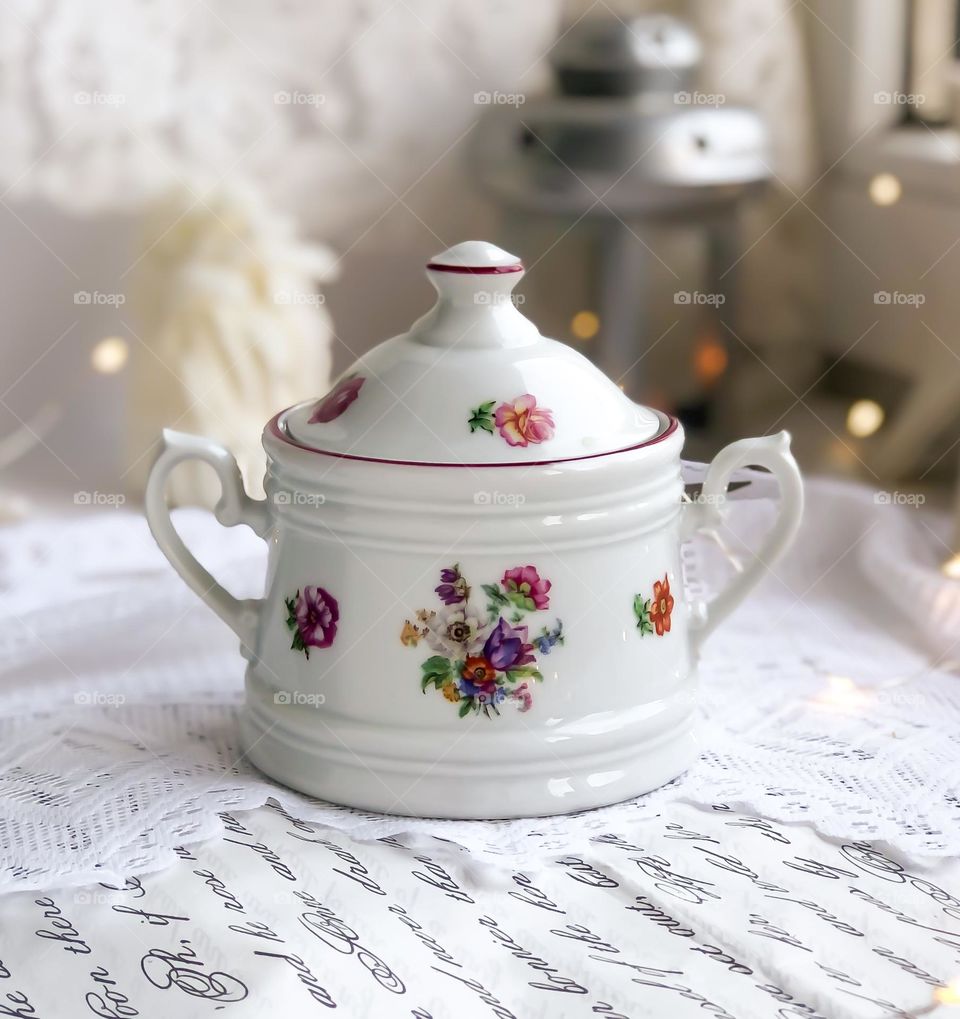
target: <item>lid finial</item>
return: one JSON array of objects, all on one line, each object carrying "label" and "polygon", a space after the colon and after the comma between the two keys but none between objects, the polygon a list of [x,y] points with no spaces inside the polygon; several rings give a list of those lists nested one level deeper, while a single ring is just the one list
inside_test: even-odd
[{"label": "lid finial", "polygon": [[435,256],[426,265],[426,275],[438,293],[439,299],[432,309],[414,324],[408,335],[412,341],[430,346],[459,346],[465,348],[514,346],[533,342],[540,336],[536,326],[522,315],[516,306],[519,300],[511,293],[524,275],[524,267],[517,257],[486,241],[467,241],[456,245]]},{"label": "lid finial", "polygon": [[523,272],[524,268],[519,258],[488,242],[480,241],[466,241],[453,246],[442,253],[433,257],[426,267],[429,271],[472,275],[497,275]]}]

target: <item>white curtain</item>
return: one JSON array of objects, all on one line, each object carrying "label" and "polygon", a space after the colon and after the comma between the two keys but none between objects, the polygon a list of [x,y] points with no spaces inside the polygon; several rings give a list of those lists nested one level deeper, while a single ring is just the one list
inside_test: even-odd
[{"label": "white curtain", "polygon": [[[6,201],[39,196],[81,213],[135,209],[182,179],[199,175],[244,177],[259,185],[273,204],[296,214],[303,225],[342,247],[362,241],[361,232],[376,223],[378,238],[424,228],[434,210],[446,207],[445,218],[464,219],[467,213],[458,155],[480,108],[472,101],[476,91],[531,89],[543,78],[540,57],[549,49],[560,21],[560,0],[485,0],[481,3],[420,0],[289,0],[281,5],[245,0],[84,1],[13,0],[0,8],[0,130],[0,191],[10,188]],[[405,214],[376,222],[392,205]]]}]

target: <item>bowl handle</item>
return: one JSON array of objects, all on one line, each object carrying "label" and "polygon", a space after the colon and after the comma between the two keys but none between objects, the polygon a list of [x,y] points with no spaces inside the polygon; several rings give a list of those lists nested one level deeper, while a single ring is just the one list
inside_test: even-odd
[{"label": "bowl handle", "polygon": [[692,604],[691,641],[694,655],[698,654],[704,641],[722,620],[728,616],[772,567],[793,541],[800,524],[804,501],[802,478],[797,464],[790,450],[790,434],[782,431],[774,435],[740,440],[728,445],[719,452],[708,468],[699,500],[686,505],[682,533],[684,541],[697,532],[717,526],[723,522],[727,488],[735,471],[748,466],[761,466],[771,471],[780,488],[780,504],[777,518],[752,561],[711,601]]},{"label": "bowl handle", "polygon": [[269,526],[266,500],[253,500],[245,491],[241,474],[235,458],[225,447],[209,439],[164,429],[159,453],[150,471],[145,494],[145,512],[150,529],[159,547],[186,584],[224,620],[239,637],[244,648],[253,653],[261,599],[237,599],[215,580],[186,547],[174,527],[165,496],[166,480],[176,465],[185,460],[198,459],[214,467],[221,484],[221,496],[214,510],[215,517],[223,526],[248,525],[259,537],[264,537]]}]

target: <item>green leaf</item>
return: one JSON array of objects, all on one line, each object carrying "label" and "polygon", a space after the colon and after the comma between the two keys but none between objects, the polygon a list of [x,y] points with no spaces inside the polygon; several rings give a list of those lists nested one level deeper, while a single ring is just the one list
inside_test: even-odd
[{"label": "green leaf", "polygon": [[421,688],[424,692],[428,686],[433,685],[438,689],[448,681],[452,680],[451,662],[446,658],[439,655],[435,655],[425,661],[421,667],[422,671]]},{"label": "green leaf", "polygon": [[650,613],[651,599],[644,600],[642,595],[636,595],[633,604],[633,610],[637,619],[637,628],[640,632],[641,636],[649,634],[653,632],[653,627],[650,620]]},{"label": "green leaf", "polygon": [[480,405],[472,411],[468,423],[471,433],[475,432],[478,428],[493,434],[494,428],[494,421],[491,413],[496,401],[490,401]]},{"label": "green leaf", "polygon": [[503,594],[499,586],[494,584],[483,584],[482,588],[492,602],[500,606],[508,604],[509,600],[507,596]]},{"label": "green leaf", "polygon": [[458,713],[460,718],[464,718],[473,706],[473,698],[464,698]]},{"label": "green leaf", "polygon": [[449,671],[450,665],[449,659],[441,655],[434,655],[427,659],[422,665],[422,670],[434,672]]},{"label": "green leaf", "polygon": [[530,665],[507,671],[507,676],[511,683],[516,683],[526,679],[533,679],[536,681],[542,681],[543,677],[540,671],[534,666]]}]

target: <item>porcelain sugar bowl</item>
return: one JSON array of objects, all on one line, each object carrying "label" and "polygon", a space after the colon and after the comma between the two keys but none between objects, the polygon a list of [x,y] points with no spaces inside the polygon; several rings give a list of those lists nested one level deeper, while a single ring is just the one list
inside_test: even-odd
[{"label": "porcelain sugar bowl", "polygon": [[[707,471],[700,499],[685,502],[679,462],[684,435],[678,420],[634,403],[581,354],[543,335],[520,312],[512,292],[524,273],[519,260],[487,242],[466,242],[435,257],[425,269],[439,299],[408,331],[385,342],[356,362],[326,395],[283,411],[265,426],[266,500],[248,498],[232,455],[214,441],[167,431],[147,488],[146,512],[154,537],[184,581],[237,633],[247,665],[242,730],[247,758],[278,781],[321,798],[369,810],[438,817],[483,818],[542,815],[603,805],[648,791],[678,776],[695,757],[696,663],[701,642],[769,569],[798,529],[802,506],[802,482],[785,433],[736,442],[721,451]],[[174,530],[164,495],[165,478],[178,463],[194,457],[211,464],[223,485],[215,516],[224,525],[248,524],[270,546],[265,591],[260,600],[236,600],[192,556]],[[767,468],[781,485],[780,514],[754,559],[712,603],[695,605],[684,595],[680,545],[698,529],[718,524],[730,474],[748,464]]]}]

